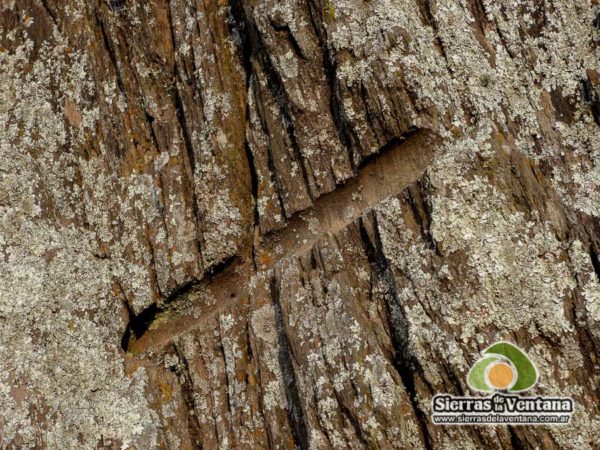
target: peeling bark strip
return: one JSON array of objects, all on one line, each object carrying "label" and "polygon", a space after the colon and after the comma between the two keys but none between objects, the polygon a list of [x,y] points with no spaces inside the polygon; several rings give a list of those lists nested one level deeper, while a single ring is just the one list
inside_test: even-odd
[{"label": "peeling bark strip", "polygon": [[[156,313],[153,306],[152,320],[146,320],[147,314],[140,315],[144,320],[135,320],[135,338],[127,348],[135,353],[143,352],[150,348],[157,348],[170,342],[174,337],[195,326],[201,326],[207,315],[211,316],[222,311],[232,303],[248,296],[248,287],[252,276],[258,271],[267,271],[283,258],[305,254],[326,234],[338,232],[359,218],[365,211],[374,207],[390,196],[397,194],[422,174],[435,152],[436,140],[426,131],[418,131],[388,144],[377,154],[368,159],[358,170],[358,174],[346,184],[316,200],[314,206],[291,217],[286,228],[258,238],[252,251],[253,260],[248,261],[250,252],[245,252],[246,260],[233,261],[223,267],[223,271],[203,282],[194,283],[179,291],[166,302],[164,311]],[[178,314],[178,299],[185,298],[187,293],[195,290],[206,290],[214,297],[215,306],[205,310],[196,318]]]},{"label": "peeling bark strip", "polygon": [[[586,450],[600,447],[600,188],[600,3],[595,0],[546,1],[502,0],[0,0],[0,383],[1,448],[162,449],[513,449]],[[505,340],[524,350],[538,369],[539,382],[523,395],[573,398],[576,412],[567,426],[505,427],[445,427],[433,425],[429,409],[434,394],[470,395],[466,374],[485,347]]]}]

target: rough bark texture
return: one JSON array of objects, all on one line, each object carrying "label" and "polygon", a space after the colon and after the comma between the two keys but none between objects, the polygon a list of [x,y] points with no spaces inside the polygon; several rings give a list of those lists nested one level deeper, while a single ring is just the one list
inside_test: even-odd
[{"label": "rough bark texture", "polygon": [[[600,283],[600,9],[594,0],[0,0],[0,441],[3,448],[236,448],[588,449],[600,446]],[[435,393],[467,393],[466,374],[482,349],[499,340],[510,340],[527,351],[541,373],[533,394],[572,396],[577,404],[571,425],[560,427],[438,427],[430,421],[430,400]]]}]

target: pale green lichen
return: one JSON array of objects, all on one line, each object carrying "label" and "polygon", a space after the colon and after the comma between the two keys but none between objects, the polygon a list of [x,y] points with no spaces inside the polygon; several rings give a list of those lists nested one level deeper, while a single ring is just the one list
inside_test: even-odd
[{"label": "pale green lichen", "polygon": [[[394,198],[377,208],[384,250],[394,269],[411,280],[411,287],[400,282],[398,294],[409,328],[409,346],[433,386],[443,382],[439,361],[431,360],[431,350],[446,357],[452,369],[465,372],[481,346],[520,330],[557,339],[560,354],[554,356],[544,344],[528,349],[540,370],[543,392],[583,395],[582,386],[559,388],[544,380],[569,381],[584,362],[565,311],[569,295],[578,290],[584,298],[589,328],[595,334],[600,314],[599,286],[588,253],[581,242],[563,243],[535,209],[526,214],[511,205],[510,193],[481,174],[465,175],[477,160],[491,161],[499,149],[490,145],[493,133],[513,134],[515,149],[533,161],[554,165],[551,182],[568,210],[600,217],[599,177],[600,141],[596,126],[578,88],[588,69],[598,69],[598,51],[590,42],[598,9],[583,0],[559,3],[546,10],[546,24],[538,35],[524,33],[521,25],[534,26],[533,5],[511,0],[482,2],[490,25],[477,32],[465,1],[430,2],[437,30],[425,25],[414,2],[406,0],[355,1],[341,0],[329,3],[328,43],[334,52],[353,54],[336,68],[337,84],[351,89],[361,86],[372,93],[383,116],[390,116],[398,99],[384,93],[405,84],[415,98],[406,119],[415,125],[435,128],[446,141],[427,174],[432,187],[431,238],[443,256],[460,255],[464,279],[457,277],[449,258],[439,267],[434,264],[433,251],[403,222],[400,202]],[[159,189],[151,175],[134,171],[120,178],[105,167],[107,150],[101,142],[97,158],[77,160],[74,149],[99,118],[98,108],[84,100],[94,89],[86,74],[85,56],[77,51],[67,58],[66,44],[55,31],[54,44],[44,43],[29,72],[25,71],[34,47],[30,39],[13,51],[0,53],[0,193],[0,276],[5,282],[0,289],[0,354],[8,367],[0,377],[4,439],[21,438],[20,446],[33,446],[41,433],[50,447],[94,446],[100,440],[151,449],[156,443],[156,419],[145,403],[143,370],[128,379],[122,372],[118,342],[125,324],[119,298],[112,294],[114,277],[130,282],[135,313],[153,302],[150,249],[141,245],[140,224],[162,219],[160,197],[169,194],[170,231],[156,232],[154,269],[161,292],[190,279],[182,265],[195,262],[194,254],[185,250],[197,246],[196,222],[173,192],[184,189],[181,176],[168,194]],[[332,422],[338,408],[333,391],[341,392],[350,381],[360,381],[355,407],[362,411],[365,428],[373,439],[382,439],[382,428],[375,418],[364,416],[375,406],[388,413],[397,405],[402,389],[391,377],[387,359],[368,348],[364,329],[343,303],[355,293],[342,290],[339,280],[327,280],[329,292],[315,299],[313,286],[296,289],[285,318],[302,343],[322,339],[320,351],[306,354],[304,390],[314,381],[323,430],[310,429],[311,444],[344,442]],[[231,151],[228,134],[216,123],[232,114],[232,98],[210,86],[212,81],[199,65],[195,75],[204,92],[206,125],[191,136],[198,161],[193,185],[205,227],[203,255],[208,266],[235,254],[244,224],[231,190],[210,191],[231,178],[219,151]],[[262,348],[269,376],[262,396],[266,412],[287,407],[280,364],[274,308],[268,303],[252,312],[249,323]],[[551,431],[560,445],[585,448],[599,424],[580,408],[571,427]],[[317,50],[291,2],[279,2],[270,11],[274,19],[287,25],[307,55]],[[241,349],[227,333],[238,325],[231,315],[220,315],[226,375],[232,379]],[[215,56],[191,43],[195,21],[208,21],[199,13],[175,25],[186,30],[177,54],[180,58],[200,50],[198,57],[213,64]],[[360,137],[369,133],[363,117],[365,105],[343,95],[342,111]],[[558,88],[562,97],[576,99],[571,125],[554,117],[548,98]],[[295,80],[302,62],[289,50],[273,59],[284,80]],[[314,133],[305,127],[298,130],[310,134],[301,151],[308,157],[319,157],[329,136],[324,130]],[[150,164],[158,173],[183,153],[183,137],[174,134],[171,147]],[[103,100],[123,113],[129,108],[114,79],[103,85]],[[315,97],[293,86],[289,94],[310,113],[320,109]],[[402,442],[416,441],[416,425],[410,421],[405,431],[393,427],[385,432]],[[210,415],[209,400],[195,393],[194,400],[205,424],[223,421]],[[357,359],[336,373],[331,382],[323,373],[347,352]],[[237,407],[245,407],[245,384],[231,383],[229,393]],[[30,417],[35,409],[51,413],[58,426],[45,428]],[[71,20],[83,18],[83,1],[64,7]],[[199,392],[210,391],[212,384],[196,375],[193,381]],[[199,354],[199,345],[186,337],[182,344],[188,354]],[[142,78],[150,77],[152,70],[142,60],[134,65]],[[258,199],[258,211],[262,216],[273,199],[265,195]],[[454,429],[440,442],[441,448],[455,448]],[[144,99],[148,110],[158,117],[162,113],[153,98]],[[286,267],[285,279],[299,278],[300,267]],[[214,391],[210,398],[216,411],[223,406],[223,398]],[[210,377],[218,377],[221,367],[211,361],[207,368]],[[111,250],[108,260],[99,257],[98,241]],[[432,326],[428,305],[445,323]],[[126,8],[131,25],[140,26],[133,9]],[[334,251],[330,256],[341,271],[342,257]],[[84,216],[94,231],[76,226]],[[66,127],[63,113],[72,123],[82,122],[79,127]],[[272,189],[274,183],[261,173],[257,176]],[[120,211],[122,235],[114,232]],[[475,444],[461,437],[464,448],[475,448]],[[449,293],[440,287],[447,282],[456,287]],[[66,104],[77,109],[69,119]],[[315,300],[321,307],[302,308]],[[446,56],[435,47],[438,37]],[[319,227],[308,218],[310,232]],[[179,359],[164,362],[179,367]],[[172,417],[173,407],[162,412]],[[14,0],[2,7],[14,8]]]},{"label": "pale green lichen", "polygon": [[[119,340],[125,326],[122,302],[112,293],[113,269],[109,260],[99,258],[95,233],[77,225],[84,213],[80,186],[76,183],[78,167],[73,151],[65,150],[67,144],[73,150],[81,136],[81,131],[66,127],[64,115],[64,97],[78,104],[90,88],[84,54],[70,51],[56,31],[52,40],[42,44],[33,60],[33,42],[27,39],[13,51],[0,53],[0,155],[0,192],[4,193],[0,216],[0,315],[2,323],[0,335],[0,358],[4,361],[0,381],[0,410],[3,445],[13,444],[21,449],[42,446],[49,448],[93,448],[104,439],[104,444],[150,448],[156,445],[157,433],[154,414],[148,407],[145,395],[145,375],[142,369],[130,377],[125,376]],[[91,126],[97,114],[96,110],[81,108],[81,129]],[[22,69],[31,62],[30,71]]]},{"label": "pale green lichen", "polygon": [[[408,320],[410,348],[425,370],[426,376],[434,385],[443,382],[439,362],[431,358],[432,349],[448,361],[454,369],[466,373],[481,346],[498,340],[509,339],[519,330],[525,330],[530,339],[540,336],[552,336],[561,343],[557,345],[560,362],[546,361],[537,348],[529,350],[540,372],[540,389],[551,395],[582,395],[582,388],[575,385],[565,389],[550,382],[558,378],[573,381],[573,373],[583,367],[578,343],[573,333],[575,324],[564,315],[575,289],[581,289],[577,277],[586,276],[582,292],[591,316],[589,327],[595,328],[598,287],[589,256],[582,252],[581,243],[576,241],[572,246],[558,239],[552,224],[542,221],[534,209],[527,217],[514,206],[504,184],[491,182],[480,174],[469,175],[478,159],[492,160],[501,149],[493,150],[489,144],[493,130],[488,126],[481,129],[474,138],[465,137],[449,144],[428,170],[428,179],[433,191],[431,202],[431,237],[438,251],[446,260],[451,261],[454,254],[460,255],[455,271],[461,274],[461,278],[453,277],[446,264],[438,270],[433,249],[409,228],[405,222],[400,201],[394,198],[376,208],[385,253],[402,279],[408,278],[410,283],[399,281],[398,297]],[[552,429],[552,435],[565,443],[576,436],[583,442],[589,442],[596,434],[595,420],[581,407],[570,428]],[[444,327],[431,323],[430,314],[444,318]],[[451,282],[452,290],[442,288],[445,282]],[[471,354],[464,352],[464,345],[472,349]],[[555,367],[561,367],[563,372],[555,374]]]}]

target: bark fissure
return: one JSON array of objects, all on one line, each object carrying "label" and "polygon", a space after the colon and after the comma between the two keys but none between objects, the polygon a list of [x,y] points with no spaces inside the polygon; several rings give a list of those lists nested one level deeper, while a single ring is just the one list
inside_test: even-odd
[{"label": "bark fissure", "polygon": [[40,3],[54,24],[58,28],[60,28],[55,14],[49,6],[47,0],[40,0]]},{"label": "bark fissure", "polygon": [[117,85],[121,94],[127,98],[127,92],[125,88],[123,80],[118,66],[118,62],[117,57],[115,51],[106,31],[103,18],[99,14],[96,18],[98,27],[101,33],[102,40],[105,48],[107,52],[112,65],[114,69]]},{"label": "bark fissure", "polygon": [[329,108],[336,129],[337,135],[348,154],[348,160],[354,172],[357,169],[356,164],[356,159],[352,145],[352,137],[358,142],[352,130],[348,125],[345,117],[341,99],[339,93],[339,89],[337,77],[337,64],[335,56],[332,52],[328,43],[326,33],[323,27],[319,25],[319,21],[317,17],[318,6],[312,0],[308,2],[308,9],[312,27],[318,39],[322,57],[322,65],[329,89],[330,96],[329,101]]},{"label": "bark fissure", "polygon": [[178,286],[173,290],[158,304],[154,303],[147,307],[136,315],[128,305],[129,315],[129,322],[121,341],[122,349],[127,350],[130,348],[132,336],[139,340],[153,327],[155,320],[165,313],[169,312],[171,307],[178,304],[178,299],[184,298],[205,284],[210,284],[213,279],[217,278],[236,264],[238,257],[234,255],[215,265],[207,271],[204,278],[200,279],[192,279]]},{"label": "bark fissure", "polygon": [[[392,344],[396,352],[391,361],[405,388],[413,411],[417,419],[423,440],[424,447],[428,450],[433,450],[429,427],[429,421],[425,413],[418,403],[415,382],[416,372],[424,372],[414,360],[408,347],[409,337],[409,327],[397,294],[396,283],[391,269],[382,249],[381,239],[377,230],[377,218],[372,214],[368,220],[373,222],[368,226],[372,233],[368,231],[364,219],[359,222],[360,233],[364,247],[376,277],[380,277],[388,289],[385,305],[387,309],[386,313]],[[392,310],[397,312],[392,320]]]},{"label": "bark fissure", "polygon": [[259,63],[265,75],[271,94],[275,100],[284,119],[286,131],[291,143],[292,150],[300,167],[300,171],[309,195],[314,201],[314,194],[312,191],[307,169],[306,165],[308,162],[302,154],[300,145],[299,145],[294,127],[294,122],[289,100],[287,96],[285,85],[282,80],[280,75],[274,67],[271,61],[266,47],[260,32],[257,27],[252,21],[242,6],[243,17],[241,17],[243,25],[242,30],[247,35],[245,39],[249,44],[253,56]]},{"label": "bark fissure", "polygon": [[590,254],[592,265],[598,281],[600,281],[600,260],[596,251],[593,245],[591,246],[590,247]]},{"label": "bark fissure", "polygon": [[294,364],[285,324],[282,314],[281,306],[279,298],[279,288],[277,283],[277,279],[273,277],[271,285],[272,298],[275,314],[275,321],[277,333],[278,345],[278,354],[279,362],[283,376],[283,381],[286,395],[289,424],[293,434],[296,446],[303,450],[308,450],[309,446],[308,434],[308,429],[304,415]]},{"label": "bark fissure", "polygon": [[194,398],[194,387],[189,366],[187,359],[179,349],[177,345],[173,342],[172,347],[179,361],[179,363],[175,370],[178,375],[184,379],[183,383],[181,383],[181,389],[187,408],[188,429],[190,430],[191,437],[197,448],[202,448],[202,426],[196,412],[196,402]]}]

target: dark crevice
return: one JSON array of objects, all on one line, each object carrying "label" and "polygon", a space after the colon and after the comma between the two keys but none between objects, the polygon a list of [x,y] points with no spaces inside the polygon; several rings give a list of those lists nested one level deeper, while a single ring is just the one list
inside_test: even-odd
[{"label": "dark crevice", "polygon": [[190,192],[192,207],[196,224],[197,232],[196,238],[198,249],[198,254],[202,256],[201,235],[202,237],[201,226],[201,216],[198,203],[195,186],[196,159],[189,129],[187,124],[183,102],[181,98],[177,84],[178,74],[177,66],[175,66],[174,76],[175,78],[172,95],[176,111],[176,115],[183,136],[184,146],[190,167]]},{"label": "dark crevice", "polygon": [[600,13],[598,13],[592,22],[592,26],[595,28],[600,29]]},{"label": "dark crevice", "polygon": [[109,0],[109,6],[112,11],[117,13],[123,10],[125,6],[125,1],[123,0]]},{"label": "dark crevice", "polygon": [[230,267],[234,265],[238,259],[238,255],[230,255],[223,260],[209,267],[206,272],[206,276],[200,281],[205,282],[209,282],[216,277],[224,272]]},{"label": "dark crevice", "polygon": [[284,380],[284,386],[288,408],[288,420],[294,439],[297,448],[304,450],[309,449],[308,431],[300,399],[300,395],[297,383],[296,376],[293,364],[289,341],[286,331],[280,303],[278,282],[274,276],[271,280],[271,289],[275,314],[278,344],[278,356],[280,365]]},{"label": "dark crevice", "polygon": [[[199,86],[201,82],[199,75],[202,69],[197,65],[197,61],[203,59],[197,55],[197,50],[193,44],[190,47],[192,54],[192,64],[193,74],[188,73],[187,65],[184,66],[188,77],[188,86],[191,82],[195,94],[198,98],[198,102],[204,112],[205,103],[202,90]],[[196,31],[200,37],[204,33],[201,27],[200,20],[195,20]],[[171,20],[171,31],[173,42],[175,42],[173,23]],[[169,5],[169,17],[171,17],[171,8]],[[191,17],[194,13],[192,11],[190,15]],[[176,54],[174,46],[174,53]],[[171,0],[169,0],[170,5]]]},{"label": "dark crevice", "polygon": [[594,89],[592,82],[588,79],[582,79],[580,82],[581,90],[583,99],[589,104],[595,123],[600,126],[600,99]]},{"label": "dark crevice", "polygon": [[[286,210],[283,198],[283,194],[285,191],[279,178],[275,165],[272,146],[268,145],[267,150],[267,164],[269,169],[270,179],[276,186],[275,190],[280,208],[286,218],[290,216]],[[258,92],[259,88],[257,79],[254,76],[251,81],[252,82],[256,83],[256,88],[253,90],[255,94],[255,104],[257,107],[257,111],[263,132],[268,136],[270,135],[269,127],[266,121],[265,115],[261,107],[262,105],[258,96]]]},{"label": "dark crevice", "polygon": [[238,46],[239,56],[243,66],[246,77],[246,90],[250,85],[250,80],[253,72],[251,58],[252,60],[252,44],[249,34],[246,29],[245,11],[241,0],[230,0],[229,3],[231,20],[229,22],[229,30],[231,34],[237,36],[241,44]]},{"label": "dark crevice", "polygon": [[514,427],[510,426],[509,425],[508,430],[509,432],[511,445],[514,450],[525,450],[526,447],[523,444],[521,440],[517,435],[514,429]]},{"label": "dark crevice", "polygon": [[[399,301],[394,277],[390,266],[382,250],[381,238],[378,231],[377,219],[372,213],[367,218],[361,218],[359,222],[359,232],[368,258],[372,266],[374,275],[383,281],[388,288],[388,293],[390,298],[386,298],[385,305],[388,309],[387,314],[388,325],[390,330],[390,336],[395,353],[392,362],[405,388],[424,440],[424,447],[428,450],[433,450],[432,442],[428,426],[428,420],[426,415],[419,405],[416,396],[416,371],[423,372],[418,363],[412,356],[407,346],[409,337],[408,323]],[[365,223],[369,220],[370,224]]]},{"label": "dark crevice", "polygon": [[[252,330],[251,321],[247,319],[246,324],[246,335],[248,338],[247,344],[248,352],[248,363],[246,374],[246,381],[249,386],[248,378],[249,378],[248,370],[253,370],[256,375],[256,382],[260,393],[260,386],[264,386],[264,381],[262,377],[261,371],[258,367],[260,366],[260,360],[258,357],[256,363],[254,363],[254,353],[253,346],[254,340],[253,338],[254,334]],[[273,433],[272,427],[266,425],[264,429],[268,438],[265,443],[269,449],[274,448],[278,448]],[[258,395],[257,402],[259,406],[259,412],[264,417],[266,417],[266,411],[264,395]]]},{"label": "dark crevice", "polygon": [[416,127],[412,127],[405,132],[400,136],[392,138],[388,141],[375,152],[370,154],[361,160],[360,164],[356,168],[359,173],[366,166],[376,159],[380,158],[384,154],[391,150],[396,148],[406,141],[406,140],[420,132],[424,130]]},{"label": "dark crevice", "polygon": [[162,295],[158,279],[157,270],[157,260],[155,252],[154,243],[153,239],[151,237],[149,227],[150,226],[146,225],[146,238],[150,255],[149,267],[151,267],[151,277],[152,281],[151,282],[155,287],[159,295]]},{"label": "dark crevice", "polygon": [[[253,59],[257,60],[253,55],[253,41],[248,28],[248,22],[243,5],[239,0],[230,0],[230,6],[232,22],[229,30],[239,36],[240,43],[239,50],[246,77],[246,89],[249,95],[252,83],[256,83],[253,90],[254,94],[254,102],[261,127],[266,136],[270,136],[269,128],[261,108],[262,104],[261,100],[259,96],[260,87],[257,82],[252,63]],[[267,163],[269,167],[269,173],[270,181],[274,183],[277,187],[276,192],[280,210],[287,216],[282,195],[284,191],[277,176],[277,172],[274,165],[271,146],[269,145],[267,149]],[[245,145],[252,178],[253,193],[255,202],[255,225],[259,223],[258,207],[257,203],[258,199],[258,179],[256,167],[253,154],[246,136]],[[246,102],[246,117],[250,118],[250,101]]]},{"label": "dark crevice", "polygon": [[[416,189],[412,187],[408,188],[405,198],[412,211],[415,221],[419,227],[422,238],[438,256],[442,256],[431,234],[431,208],[427,201],[419,193],[425,191],[425,187],[420,185],[421,182],[418,182],[420,186]],[[389,275],[385,279],[387,283],[391,283],[393,296],[392,297],[397,304],[397,297],[394,279],[386,259],[381,249],[381,241],[376,224],[374,227],[375,233],[376,249],[380,255],[379,257],[384,269]],[[458,395],[464,395],[463,389],[455,373],[448,365],[447,360],[442,360],[441,362],[448,381]],[[405,317],[401,316],[403,320],[402,325],[406,326]],[[409,357],[409,353],[405,351],[405,355]],[[424,305],[422,305],[423,309],[427,311]],[[431,313],[427,313],[431,318]]]},{"label": "dark crevice", "polygon": [[[230,32],[235,33],[239,36],[241,46],[239,49],[240,57],[245,75],[245,82],[246,92],[248,92],[251,81],[252,73],[252,64],[251,60],[252,54],[252,49],[249,37],[243,30],[245,24],[242,18],[244,14],[243,7],[239,1],[230,1],[230,5],[231,15],[233,22],[230,27]],[[254,227],[259,223],[258,203],[258,187],[259,185],[258,174],[253,154],[246,134],[244,142],[244,146],[249,169],[250,170],[252,197],[253,199]],[[246,118],[250,118],[250,102],[246,100]]]},{"label": "dark crevice", "polygon": [[[517,56],[514,51],[510,48],[509,44],[509,40],[503,31],[499,23],[498,24],[498,19],[494,19],[494,25],[499,38],[502,45],[511,59],[517,59]],[[503,15],[503,19],[507,21],[511,20],[506,16],[505,12],[501,9],[501,14]]]},{"label": "dark crevice", "polygon": [[172,92],[173,99],[176,110],[176,114],[182,133],[184,141],[184,145],[187,153],[192,172],[192,176],[195,172],[196,164],[196,160],[190,134],[185,115],[184,105],[177,86],[177,81],[179,78],[179,73],[176,65],[174,73],[175,81]]},{"label": "dark crevice", "polygon": [[[518,204],[521,204],[525,206],[525,213],[529,215],[529,211],[536,210],[540,207],[535,200],[536,200],[535,196],[530,197],[527,193],[530,189],[527,185],[523,172],[523,161],[521,156],[518,153],[514,152],[510,154],[511,172],[518,183],[520,189],[514,188],[515,196],[518,200]],[[533,168],[530,168],[537,183],[540,184],[538,177]],[[521,194],[517,197],[517,193]]]},{"label": "dark crevice", "polygon": [[127,312],[128,322],[126,326],[125,330],[120,341],[122,350],[127,351],[128,349],[130,340],[133,332],[132,325],[132,320],[135,316],[128,299],[124,291],[122,286],[118,280],[114,280],[119,288],[121,294],[123,299],[122,302]]},{"label": "dark crevice", "polygon": [[378,145],[380,148],[383,144],[380,139],[380,135],[374,131],[380,127],[376,127],[375,122],[377,119],[373,114],[371,110],[367,88],[362,80],[361,80],[359,84],[359,91],[361,99],[365,109],[365,117],[367,121],[368,127],[372,131]]},{"label": "dark crevice", "polygon": [[215,277],[219,275],[232,266],[237,257],[233,255],[218,263],[209,268],[205,273],[205,275],[201,280],[195,279],[190,280],[187,282],[182,284],[170,292],[162,303],[166,307],[177,299],[192,291],[201,284],[208,283]]},{"label": "dark crevice", "polygon": [[330,95],[329,103],[330,111],[335,126],[336,132],[341,143],[346,149],[348,155],[348,159],[353,171],[356,169],[352,142],[358,140],[354,132],[348,125],[343,111],[342,100],[339,95],[340,91],[336,74],[337,72],[337,62],[335,57],[331,52],[330,47],[327,42],[326,32],[323,26],[318,24],[323,23],[322,17],[317,17],[317,8],[313,1],[310,1],[308,7],[311,23],[319,42],[319,46],[322,50],[322,65],[329,89]]},{"label": "dark crevice", "polygon": [[163,302],[165,306],[171,303],[177,299],[192,291],[194,288],[200,284],[200,281],[194,279],[186,282],[178,286],[173,290],[171,291]]},{"label": "dark crevice", "polygon": [[598,254],[595,249],[593,245],[591,245],[590,248],[590,254],[592,265],[594,269],[594,271],[598,279],[599,282],[600,280],[600,262]]},{"label": "dark crevice", "polygon": [[127,98],[127,96],[123,81],[118,66],[116,54],[114,49],[106,32],[103,19],[98,16],[96,18],[99,29],[101,33],[104,45],[108,53],[109,58],[114,68],[117,85],[121,93]]},{"label": "dark crevice", "polygon": [[[592,26],[598,30],[600,29],[600,13],[598,13],[592,22]],[[596,42],[596,38],[594,38],[592,42]],[[598,34],[596,30],[594,34]]]},{"label": "dark crevice", "polygon": [[247,141],[247,139],[244,143],[246,155],[248,163],[250,173],[251,181],[251,188],[253,200],[254,221],[254,225],[258,224],[259,219],[258,206],[257,204],[258,200],[258,177],[253,154]]},{"label": "dark crevice", "polygon": [[[247,359],[248,363],[247,370],[249,370],[249,367],[254,367],[252,363],[254,356],[250,338],[250,320],[246,320],[245,327],[245,338],[247,354]],[[246,379],[248,379],[248,372],[246,372]]]},{"label": "dark crevice", "polygon": [[449,365],[445,359],[441,360],[441,364],[444,371],[448,379],[448,381],[454,390],[455,393],[459,396],[464,396],[465,393],[455,373]]},{"label": "dark crevice", "polygon": [[[222,339],[222,330],[219,326],[219,342],[217,346],[221,357],[223,361],[224,372],[225,374],[227,387],[231,387],[236,381],[236,379],[231,379],[230,376],[231,373],[227,366],[228,361],[223,344]],[[224,389],[225,393],[227,411],[233,416],[234,412],[231,401],[231,389]]]},{"label": "dark crevice", "polygon": [[485,31],[484,26],[489,23],[486,12],[485,7],[481,0],[470,0],[466,3],[469,9],[475,20],[475,25],[483,36],[485,36]]},{"label": "dark crevice", "polygon": [[341,412],[347,419],[350,423],[356,432],[356,436],[364,448],[369,448],[370,446],[369,442],[365,438],[363,431],[361,427],[359,418],[344,404],[337,391],[334,389],[334,393]]},{"label": "dark crevice", "polygon": [[143,310],[140,314],[136,315],[127,301],[125,303],[129,316],[129,322],[123,335],[121,341],[121,346],[124,351],[128,350],[132,336],[139,340],[146,331],[154,320],[159,310],[155,303]]},{"label": "dark crevice", "polygon": [[47,2],[47,0],[40,0],[40,2],[42,6],[45,10],[54,24],[58,28],[60,29],[56,16],[49,6]]},{"label": "dark crevice", "polygon": [[205,283],[210,283],[212,279],[218,276],[235,264],[238,258],[234,255],[211,267],[205,274],[204,278],[200,279],[194,279],[182,284],[171,291],[165,299],[161,303],[159,307],[155,302],[136,315],[131,308],[128,301],[124,302],[128,311],[129,321],[121,340],[121,346],[123,350],[128,351],[132,337],[138,340],[149,330],[157,316],[168,308],[179,298],[193,291],[199,286]]},{"label": "dark crevice", "polygon": [[272,19],[270,17],[269,21],[273,29],[276,31],[285,33],[293,49],[295,54],[302,59],[306,60],[308,59],[301,48],[293,34],[291,29],[290,29],[289,25],[285,24],[282,25],[277,23]]},{"label": "dark crevice", "polygon": [[153,123],[154,125],[155,118],[149,114],[145,108],[144,107],[144,111],[145,117],[149,127],[151,137],[157,151],[160,152],[160,146],[157,137],[156,132],[155,134]]},{"label": "dark crevice", "polygon": [[231,12],[240,15],[237,19],[241,25],[242,38],[242,42],[246,46],[245,53],[250,55],[258,61],[264,73],[268,88],[283,117],[286,132],[290,140],[294,157],[299,165],[300,169],[309,197],[314,201],[314,196],[311,190],[311,184],[309,179],[308,170],[306,166],[308,162],[302,157],[301,148],[296,135],[291,104],[289,99],[281,76],[273,65],[268,51],[260,33],[255,23],[250,19],[246,10],[242,5],[236,5],[240,0],[232,0],[231,4],[236,7]]},{"label": "dark crevice", "polygon": [[413,213],[413,216],[419,227],[423,241],[426,242],[430,249],[434,251],[439,256],[441,256],[435,241],[431,234],[432,212],[430,206],[420,195],[421,189],[413,189],[409,188],[407,191],[406,199]]},{"label": "dark crevice", "polygon": [[440,53],[446,62],[446,66],[452,74],[452,69],[449,64],[449,60],[447,55],[442,41],[440,37],[439,32],[438,25],[431,9],[431,5],[430,0],[417,0],[418,7],[422,17],[423,23],[432,28],[434,34],[436,47],[437,47]]},{"label": "dark crevice", "polygon": [[[576,331],[576,335],[583,357],[583,370],[590,373],[595,371],[596,363],[593,356],[597,354],[600,348],[598,339],[595,337],[590,325],[587,309],[584,304],[585,300],[579,294],[567,297],[569,301],[565,304],[565,308],[568,309],[568,319],[573,324]],[[558,340],[547,338],[551,345],[557,345]],[[597,394],[600,392],[600,388],[596,387],[593,391]],[[594,251],[590,249],[590,255]],[[594,260],[592,256],[592,265]]]},{"label": "dark crevice", "polygon": [[188,424],[188,428],[195,447],[193,448],[202,448],[202,435],[201,431],[202,427],[199,419],[196,413],[196,406],[194,398],[195,389],[194,388],[190,370],[186,357],[181,353],[175,344],[171,345],[180,363],[176,368],[175,372],[179,379],[183,398],[188,412],[187,416]]},{"label": "dark crevice", "polygon": [[[198,203],[195,186],[195,172],[197,163],[191,137],[191,133],[186,120],[184,104],[179,91],[178,81],[181,81],[181,77],[176,59],[173,59],[173,84],[171,90],[171,95],[174,103],[176,115],[182,134],[185,149],[191,172],[190,177],[190,195],[196,226],[197,234],[196,238],[198,255],[202,256],[202,245],[201,216]],[[170,2],[167,9],[170,28],[173,51],[177,48]]]}]

